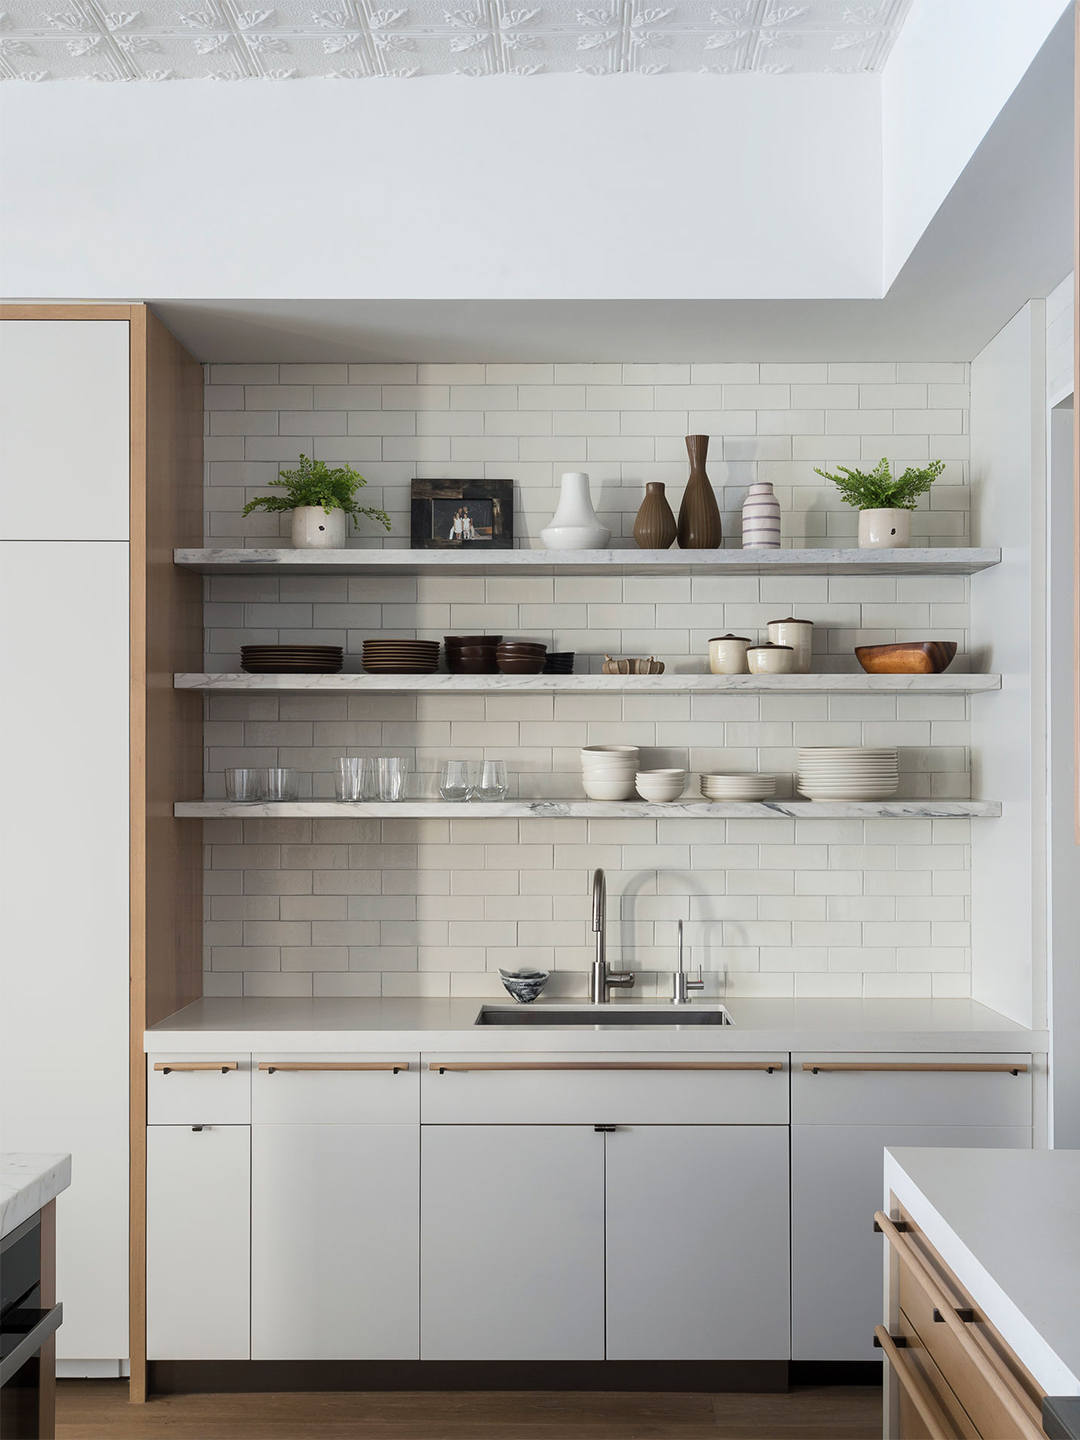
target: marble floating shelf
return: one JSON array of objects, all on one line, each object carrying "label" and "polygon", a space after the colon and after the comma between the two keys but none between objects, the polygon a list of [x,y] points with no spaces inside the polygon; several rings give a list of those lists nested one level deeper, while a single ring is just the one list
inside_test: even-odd
[{"label": "marble floating shelf", "polygon": [[667,819],[792,817],[797,818],[923,818],[998,817],[1001,813],[1001,802],[971,801],[897,800],[865,802],[819,802],[782,800],[748,803],[715,803],[690,799],[664,804],[641,801],[609,802],[582,800],[511,800],[496,802],[465,802],[423,801],[346,803],[334,800],[309,800],[246,804],[215,799],[175,802],[174,813],[177,818],[453,818],[460,819],[515,818],[663,818]]},{"label": "marble floating shelf", "polygon": [[875,675],[851,673],[768,676],[750,675],[672,674],[637,676],[589,674],[513,676],[444,674],[412,675],[327,674],[323,675],[236,673],[179,673],[174,676],[175,689],[215,692],[304,693],[421,693],[466,694],[484,693],[745,694],[867,694],[966,694],[1000,690],[1002,677],[993,674]]},{"label": "marble floating shelf", "polygon": [[1001,562],[1000,548],[921,548],[880,550],[840,549],[719,550],[701,551],[620,549],[570,552],[527,549],[479,552],[394,549],[303,550],[258,548],[236,549],[175,549],[174,563],[202,574],[388,575],[480,575],[521,573],[567,575],[599,574],[734,575],[970,575]]}]

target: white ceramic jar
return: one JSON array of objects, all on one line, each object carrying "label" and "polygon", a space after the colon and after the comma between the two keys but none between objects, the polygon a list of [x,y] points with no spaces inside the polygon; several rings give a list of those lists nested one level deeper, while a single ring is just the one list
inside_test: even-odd
[{"label": "white ceramic jar", "polygon": [[751,674],[772,675],[792,673],[795,652],[791,647],[767,642],[749,648],[746,653],[747,666]]},{"label": "white ceramic jar", "polygon": [[548,526],[541,531],[541,540],[547,550],[584,550],[606,548],[611,535],[610,529],[602,525],[592,504],[588,473],[568,472],[562,475],[560,497],[557,509]]},{"label": "white ceramic jar", "polygon": [[813,622],[788,617],[781,620],[769,622],[767,627],[769,641],[778,646],[790,646],[794,653],[792,673],[799,674],[809,674],[811,669],[813,634]]},{"label": "white ceramic jar", "polygon": [[859,548],[906,548],[910,546],[911,530],[911,510],[887,508],[862,510],[859,514]]},{"label": "white ceramic jar", "polygon": [[748,638],[728,634],[710,639],[709,644],[709,662],[710,672],[714,674],[747,674],[746,652],[753,642]]},{"label": "white ceramic jar", "polygon": [[328,512],[320,506],[302,506],[292,510],[292,543],[294,548],[327,549],[345,549],[347,516],[343,510],[335,508]]}]

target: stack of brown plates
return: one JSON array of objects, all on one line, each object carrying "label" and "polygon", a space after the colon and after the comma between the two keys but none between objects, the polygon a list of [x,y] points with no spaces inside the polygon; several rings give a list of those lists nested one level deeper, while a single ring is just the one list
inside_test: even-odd
[{"label": "stack of brown plates", "polygon": [[433,673],[438,669],[439,642],[408,639],[381,639],[366,639],[363,644],[363,669],[370,673],[401,674],[414,674]]},{"label": "stack of brown plates", "polygon": [[504,674],[538,674],[544,669],[547,653],[547,646],[538,642],[516,641],[504,641],[498,645],[496,652],[498,668]]},{"label": "stack of brown plates", "polygon": [[341,646],[264,644],[241,646],[241,670],[250,673],[282,674],[297,673],[325,674],[341,672],[343,665],[343,650]]},{"label": "stack of brown plates", "polygon": [[482,674],[497,673],[496,652],[502,636],[445,636],[444,640],[447,668],[450,673]]}]

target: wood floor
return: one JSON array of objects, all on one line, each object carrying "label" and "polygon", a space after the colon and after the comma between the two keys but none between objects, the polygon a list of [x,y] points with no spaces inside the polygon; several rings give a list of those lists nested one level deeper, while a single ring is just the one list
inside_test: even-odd
[{"label": "wood floor", "polygon": [[128,1404],[126,1381],[58,1381],[56,1440],[268,1440],[478,1440],[878,1440],[881,1435],[881,1390],[869,1387],[805,1387],[783,1395],[640,1394],[541,1392],[312,1393],[195,1395],[162,1397],[140,1407]]}]

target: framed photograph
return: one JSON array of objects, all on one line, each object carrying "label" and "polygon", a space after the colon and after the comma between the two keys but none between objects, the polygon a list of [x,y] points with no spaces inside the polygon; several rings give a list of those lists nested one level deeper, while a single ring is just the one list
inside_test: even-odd
[{"label": "framed photograph", "polygon": [[497,479],[459,480],[413,479],[411,494],[411,549],[513,549],[513,481]]}]

